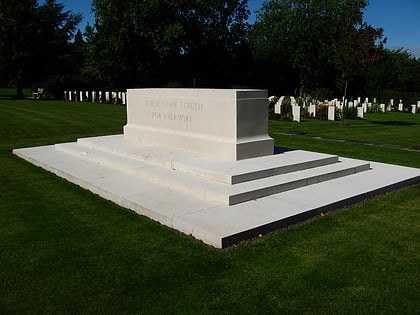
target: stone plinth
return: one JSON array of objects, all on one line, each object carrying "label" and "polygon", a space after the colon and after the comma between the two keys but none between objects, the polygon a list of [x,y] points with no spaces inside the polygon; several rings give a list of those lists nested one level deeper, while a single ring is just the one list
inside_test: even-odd
[{"label": "stone plinth", "polygon": [[210,89],[132,89],[127,91],[127,124],[124,128],[124,134],[127,139],[134,140],[138,142],[187,150],[227,160],[238,160],[263,156],[272,155],[274,146],[273,141],[268,135],[268,103],[266,90]]}]

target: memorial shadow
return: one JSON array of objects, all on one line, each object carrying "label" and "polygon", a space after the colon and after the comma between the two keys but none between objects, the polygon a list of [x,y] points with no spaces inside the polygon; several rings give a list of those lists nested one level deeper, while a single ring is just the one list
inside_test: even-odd
[{"label": "memorial shadow", "polygon": [[274,149],[274,155],[279,154],[285,153],[286,152],[293,151],[296,149],[293,149],[282,147],[275,146]]}]

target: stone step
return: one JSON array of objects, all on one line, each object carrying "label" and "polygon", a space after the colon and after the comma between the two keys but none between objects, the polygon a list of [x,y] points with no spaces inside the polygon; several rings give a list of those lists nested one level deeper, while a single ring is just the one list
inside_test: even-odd
[{"label": "stone step", "polygon": [[325,165],[333,164],[338,162],[338,156],[314,152],[295,150],[285,152],[280,154],[236,161],[229,161],[211,158],[184,151],[152,146],[143,146],[139,147],[139,144],[117,136],[101,137],[79,139],[78,143],[86,147],[101,150],[122,156],[131,158],[154,165],[174,169],[183,172],[230,184],[236,184],[277,175],[283,174]]},{"label": "stone step", "polygon": [[84,146],[77,143],[68,143],[55,145],[56,150],[83,159],[96,163],[108,168],[126,172],[132,175],[141,177],[158,184],[192,194],[199,198],[216,201],[228,205],[232,205],[278,193],[357,173],[368,170],[370,166],[368,162],[349,159],[342,159],[338,163],[319,166],[308,169],[299,170],[282,174],[270,176],[233,185],[212,180],[204,177],[178,171],[176,168],[170,168],[153,165],[139,160]]}]

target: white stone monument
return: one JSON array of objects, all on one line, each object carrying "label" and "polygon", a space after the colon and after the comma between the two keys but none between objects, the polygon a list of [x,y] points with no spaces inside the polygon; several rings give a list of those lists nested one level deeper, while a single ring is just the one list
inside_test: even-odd
[{"label": "white stone monument", "polygon": [[414,114],[416,114],[417,107],[414,103],[414,105],[411,105],[411,112]]},{"label": "white stone monument", "polygon": [[268,115],[267,90],[163,89],[128,90],[127,121],[123,134],[79,139],[75,142],[12,150],[13,153],[24,159],[120,205],[218,248],[222,248],[282,228],[328,211],[344,207],[382,193],[411,184],[420,183],[420,170],[412,168],[351,159],[328,154],[282,148],[273,155],[273,140],[267,135]]},{"label": "white stone monument", "polygon": [[174,147],[197,152],[228,160],[239,160],[248,158],[273,154],[273,140],[268,135],[268,111],[267,92],[263,90],[223,90],[201,89],[160,89],[158,94],[155,89],[132,89],[127,91],[127,100],[130,105],[127,109],[127,124],[124,128],[124,134],[126,138],[141,142],[170,147]]},{"label": "white stone monument", "polygon": [[364,112],[363,107],[357,107],[357,117],[361,118],[362,120],[364,117]]}]

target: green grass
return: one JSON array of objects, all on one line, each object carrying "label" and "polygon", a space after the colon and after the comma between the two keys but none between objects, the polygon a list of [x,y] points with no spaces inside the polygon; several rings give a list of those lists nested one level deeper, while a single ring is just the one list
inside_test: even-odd
[{"label": "green grass", "polygon": [[[210,247],[115,205],[22,160],[11,154],[12,148],[72,141],[79,137],[120,133],[125,122],[125,108],[114,105],[36,101],[0,101],[0,314],[68,313],[113,314],[135,313],[146,314],[298,314],[306,313],[329,314],[416,314],[420,308],[418,269],[420,264],[419,235],[420,185],[401,190],[278,233],[222,251]],[[379,117],[368,115],[367,121],[347,121],[345,128],[328,122],[310,121],[300,123],[270,122],[270,130],[278,145],[308,149],[420,167],[418,152],[373,147],[359,144],[339,143],[294,136],[278,136],[276,132],[305,130],[309,134],[362,139],[368,129],[371,140],[377,135],[391,140],[396,132],[388,121],[410,121],[411,125],[403,125],[404,131],[394,136],[404,145],[420,145],[410,134],[419,134],[420,116],[390,113]],[[384,124],[370,123],[384,118]]]},{"label": "green grass", "polygon": [[[0,88],[0,100],[8,99],[12,99],[13,98],[16,96],[16,88]],[[22,90],[25,97],[30,97],[32,94],[32,92],[30,88],[26,88]]]}]

